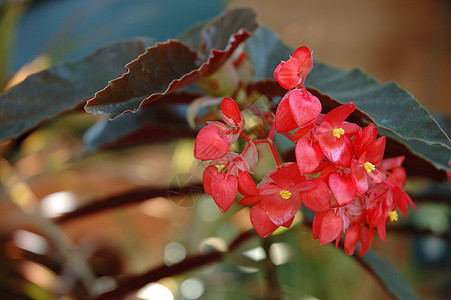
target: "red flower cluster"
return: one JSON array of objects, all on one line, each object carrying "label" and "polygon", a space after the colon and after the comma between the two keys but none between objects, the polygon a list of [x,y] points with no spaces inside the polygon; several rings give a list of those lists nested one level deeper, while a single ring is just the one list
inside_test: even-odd
[{"label": "red flower cluster", "polygon": [[[385,137],[378,137],[378,130],[371,124],[363,128],[356,124],[344,121],[356,108],[352,102],[338,107],[325,114],[321,114],[321,102],[304,87],[305,79],[312,69],[314,63],[308,47],[299,47],[288,61],[282,61],[274,72],[274,77],[281,86],[289,90],[279,104],[275,114],[267,113],[271,127],[267,139],[252,140],[243,133],[244,119],[237,104],[230,98],[225,98],[220,105],[224,123],[212,122],[201,130],[196,138],[194,156],[200,160],[213,160],[205,170],[203,179],[205,192],[211,196],[224,213],[235,200],[238,190],[244,197],[237,203],[252,207],[250,215],[251,221],[258,234],[264,238],[281,226],[289,227],[302,204],[316,212],[313,222],[313,236],[322,245],[339,241],[344,236],[344,248],[347,254],[354,253],[357,243],[361,243],[360,256],[368,250],[376,231],[384,242],[386,222],[397,220],[397,207],[404,215],[408,205],[415,206],[404,190],[406,175],[402,164],[404,157],[384,159]],[[258,157],[256,143],[267,143],[271,149],[278,167],[271,169],[257,186],[250,175]],[[280,163],[274,147],[273,138],[275,130],[291,139],[295,144],[296,162]],[[228,151],[240,135],[249,143],[240,154]],[[221,171],[214,165],[224,165]]]}]

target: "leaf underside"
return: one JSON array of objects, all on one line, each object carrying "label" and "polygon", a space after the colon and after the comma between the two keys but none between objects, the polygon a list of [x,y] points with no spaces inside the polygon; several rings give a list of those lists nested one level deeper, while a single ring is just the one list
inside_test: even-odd
[{"label": "leaf underside", "polygon": [[155,100],[166,94],[173,92],[213,73],[221,67],[230,57],[236,48],[255,31],[257,27],[255,11],[248,9],[235,9],[227,12],[223,15],[207,24],[201,32],[202,44],[199,52],[194,51],[188,46],[177,40],[170,41],[158,44],[150,48],[136,60],[127,65],[129,71],[121,77],[111,81],[106,88],[96,93],[95,97],[89,100],[85,107],[86,111],[95,114],[101,114],[113,119],[126,112],[135,112],[144,104]]},{"label": "leaf underside", "polygon": [[63,113],[82,105],[97,91],[103,87],[107,81],[123,74],[125,70],[124,65],[135,58],[144,51],[151,41],[147,39],[140,38],[132,40],[119,42],[105,46],[94,53],[78,61],[74,62],[61,64],[27,77],[24,81],[0,95],[0,141],[11,138],[16,138],[23,133],[45,121],[56,117]]}]

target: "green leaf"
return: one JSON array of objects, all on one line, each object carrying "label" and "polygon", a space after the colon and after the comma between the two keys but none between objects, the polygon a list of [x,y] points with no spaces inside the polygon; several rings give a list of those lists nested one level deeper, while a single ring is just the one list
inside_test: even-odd
[{"label": "green leaf", "polygon": [[361,258],[356,258],[363,263],[365,267],[377,277],[390,293],[398,299],[404,299],[415,300],[420,299],[405,278],[394,268],[384,259],[371,250],[367,250],[369,251]]},{"label": "green leaf", "polygon": [[[381,129],[381,133],[386,134],[400,143],[406,146],[414,153],[434,165],[437,169],[444,170],[449,169],[448,161],[451,157],[451,141],[427,110],[422,106],[408,93],[393,83],[381,84],[359,70],[345,70],[331,67],[321,63],[315,62],[313,70],[306,80],[305,85],[312,91],[316,90],[319,94],[326,95],[339,104],[343,104],[353,101],[361,115]],[[258,80],[270,78],[275,67],[282,60],[287,60],[292,50],[281,42],[279,37],[266,28],[262,27],[246,43],[246,50],[251,59]]]},{"label": "green leaf", "polygon": [[10,138],[14,138],[45,121],[81,106],[96,91],[103,87],[107,81],[120,75],[125,71],[124,65],[144,51],[150,40],[144,39],[135,39],[111,44],[80,60],[75,62],[61,64],[30,76],[21,83],[0,95],[0,141]]},{"label": "green leaf", "polygon": [[158,44],[150,48],[136,60],[127,65],[129,71],[121,77],[111,81],[105,89],[96,93],[95,97],[89,100],[85,107],[86,111],[95,114],[102,114],[112,119],[126,112],[136,112],[142,105],[153,101],[162,96],[173,92],[202,78],[210,75],[220,68],[230,57],[234,51],[257,27],[255,12],[249,9],[235,9],[227,12],[223,15],[207,24],[201,32],[202,39],[201,52],[196,52],[186,45],[179,41],[172,41]]},{"label": "green leaf", "polygon": [[438,169],[445,170],[449,168],[448,162],[451,157],[451,141],[426,109],[417,102],[412,96],[392,82],[382,85],[359,70],[340,70],[320,63],[316,63],[312,72],[306,80],[306,86],[316,89],[321,93],[327,95],[342,104],[350,102],[354,102],[358,110],[362,113],[381,130],[381,134],[387,135],[405,145],[415,154],[430,162]]},{"label": "green leaf", "polygon": [[293,50],[281,42],[280,37],[270,30],[266,26],[262,25],[253,36],[248,39],[245,44],[245,50],[249,55],[255,74],[255,81],[263,81],[269,79],[273,79],[273,72],[281,60],[285,60],[292,54]]}]

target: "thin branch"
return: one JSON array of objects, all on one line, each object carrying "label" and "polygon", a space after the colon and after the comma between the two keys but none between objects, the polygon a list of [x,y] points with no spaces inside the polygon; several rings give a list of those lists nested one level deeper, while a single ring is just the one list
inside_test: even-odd
[{"label": "thin branch", "polygon": [[225,258],[228,253],[235,250],[249,239],[255,236],[254,231],[250,230],[240,234],[230,245],[227,252],[222,252],[216,251],[208,253],[194,255],[187,258],[180,262],[170,266],[162,265],[147,272],[141,275],[125,277],[119,282],[116,288],[100,295],[95,298],[95,300],[112,299],[117,299],[144,286],[149,283],[157,281],[164,278],[181,274],[188,271],[214,263],[218,262]]},{"label": "thin branch", "polygon": [[154,187],[142,188],[126,192],[122,194],[110,196],[100,200],[95,201],[91,203],[81,207],[74,211],[65,214],[53,220],[57,223],[63,223],[73,219],[85,216],[106,210],[116,208],[121,206],[140,202],[157,197],[173,197],[187,195],[194,196],[203,193],[203,189],[202,185],[186,185],[188,186],[178,187],[177,186],[160,189]]}]

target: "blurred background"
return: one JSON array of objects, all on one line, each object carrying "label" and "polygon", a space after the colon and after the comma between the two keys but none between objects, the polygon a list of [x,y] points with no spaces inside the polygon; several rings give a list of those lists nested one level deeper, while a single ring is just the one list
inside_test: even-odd
[{"label": "blurred background", "polygon": [[[193,140],[184,139],[165,144],[149,143],[128,148],[86,154],[82,135],[100,118],[80,112],[45,124],[22,141],[16,153],[0,163],[0,179],[3,185],[0,191],[0,296],[5,299],[84,299],[88,290],[107,290],[115,286],[117,278],[144,272],[161,264],[172,265],[191,255],[211,249],[223,250],[239,233],[251,228],[247,209],[235,210],[221,214],[210,197],[202,196],[181,199],[169,195],[57,224],[50,220],[85,204],[138,188],[152,186],[163,190],[175,182],[199,183],[204,166],[192,158]],[[451,74],[451,2],[446,0],[345,1],[234,0],[153,1],[147,0],[65,0],[15,1],[2,0],[0,6],[0,89],[10,87],[32,73],[64,61],[79,59],[107,43],[136,36],[150,36],[157,42],[175,38],[192,24],[212,18],[229,6],[250,6],[258,12],[260,22],[277,32],[290,47],[308,45],[316,60],[341,68],[360,68],[382,83],[393,81],[409,92],[427,108],[444,116],[451,116],[451,103],[447,88]],[[265,246],[255,237],[223,262],[153,283],[126,299],[264,299],[268,265],[275,266],[279,287],[288,299],[384,299],[388,297],[372,276],[351,258],[329,246],[321,247],[312,239],[310,229],[302,224],[301,213],[292,229],[275,234]],[[450,242],[450,205],[428,202],[418,203],[420,214],[413,210],[409,219],[402,217],[389,233],[385,244],[376,238],[372,247],[403,273],[423,299],[449,299],[451,295]],[[408,224],[429,230],[442,238],[413,235],[395,229]],[[411,181],[411,189],[421,183]]]}]

